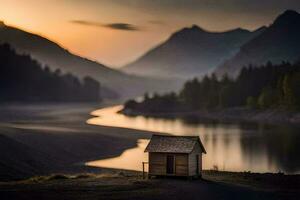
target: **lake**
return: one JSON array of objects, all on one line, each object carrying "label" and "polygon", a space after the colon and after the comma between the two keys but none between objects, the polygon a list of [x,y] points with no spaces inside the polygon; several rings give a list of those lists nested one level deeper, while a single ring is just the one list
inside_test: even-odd
[{"label": "lake", "polygon": [[[121,110],[123,106],[114,106],[93,111],[91,114],[96,117],[87,120],[87,124],[116,127],[167,133],[174,135],[187,135],[200,136],[201,139],[207,152],[203,157],[203,169],[214,169],[230,171],[272,172],[282,172],[290,174],[295,174],[300,172],[300,138],[299,127],[290,125],[271,125],[255,123],[230,123],[201,121],[193,119],[162,119],[140,116],[132,117],[117,113],[117,111]],[[137,147],[124,151],[119,157],[90,162],[86,165],[113,168],[118,168],[134,170],[142,170],[141,161],[147,161],[147,155],[143,153],[144,149],[147,144],[148,140],[139,140]]]}]

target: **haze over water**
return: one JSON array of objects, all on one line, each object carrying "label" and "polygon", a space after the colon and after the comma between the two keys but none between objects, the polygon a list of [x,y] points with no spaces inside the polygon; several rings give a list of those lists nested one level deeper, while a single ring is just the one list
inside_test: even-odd
[{"label": "haze over water", "polygon": [[[264,124],[246,123],[211,123],[191,120],[177,119],[160,119],[140,116],[134,117],[130,117],[117,113],[123,106],[114,106],[112,107],[96,110],[90,114],[98,117],[91,118],[87,122],[88,124],[114,127],[127,128],[157,132],[168,133],[174,135],[199,135],[208,153],[203,155],[203,169],[214,169],[230,171],[274,172],[282,172],[291,174],[300,173],[300,160],[299,156],[300,150],[300,136],[296,128],[290,125],[286,126],[282,125],[274,126]],[[112,168],[119,168],[135,170],[141,170],[141,162],[146,161],[147,157],[143,152],[148,141],[140,140],[138,147],[127,150],[119,157],[86,163],[89,165]]]}]

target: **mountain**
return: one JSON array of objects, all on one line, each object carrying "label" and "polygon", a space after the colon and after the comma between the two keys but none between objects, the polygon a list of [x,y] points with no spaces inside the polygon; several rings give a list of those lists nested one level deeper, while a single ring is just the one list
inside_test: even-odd
[{"label": "mountain", "polygon": [[0,25],[0,43],[8,43],[20,54],[28,54],[43,65],[47,65],[52,70],[60,69],[62,73],[70,73],[82,79],[87,76],[89,76],[101,83],[101,97],[114,97],[118,96],[122,98],[134,97],[142,94],[146,91],[150,92],[155,91],[161,91],[170,90],[178,87],[178,84],[171,81],[164,81],[156,79],[149,79],[125,74],[125,73],[109,68],[99,63],[73,54],[68,51],[57,44],[49,40],[38,35],[27,32],[13,27],[7,26],[2,22]]},{"label": "mountain", "polygon": [[34,60],[29,55],[19,55],[7,44],[2,44],[0,47],[0,103],[5,102],[60,102],[98,102],[101,100],[100,95],[101,91],[99,83],[90,77],[85,77],[82,82],[76,77],[71,74],[62,74],[57,71],[53,72],[49,68],[45,67],[44,69]]},{"label": "mountain", "polygon": [[242,67],[246,66],[250,64],[255,65],[260,65],[264,64],[269,61],[275,64],[280,63],[284,61],[293,62],[300,60],[300,14],[295,11],[288,10],[277,17],[273,24],[270,25],[263,33],[259,35],[242,46],[239,52],[232,58],[228,60],[222,64],[216,69],[216,72],[219,76],[226,73],[231,76],[237,76]]},{"label": "mountain", "polygon": [[134,74],[146,76],[161,77],[191,78],[212,71],[214,67],[221,63],[226,59],[231,57],[238,51],[240,46],[251,39],[256,36],[264,30],[264,28],[258,29],[257,31],[251,32],[247,30],[237,29],[224,32],[209,32],[195,25],[189,28],[185,28],[171,35],[169,39],[163,43],[149,51],[143,56],[134,62],[122,68],[123,71],[130,74]]}]

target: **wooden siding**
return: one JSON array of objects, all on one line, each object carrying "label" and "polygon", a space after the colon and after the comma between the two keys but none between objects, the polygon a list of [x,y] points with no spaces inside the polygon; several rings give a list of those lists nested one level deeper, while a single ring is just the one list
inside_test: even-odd
[{"label": "wooden siding", "polygon": [[175,174],[178,176],[187,176],[188,174],[188,154],[176,154],[175,157]]},{"label": "wooden siding", "polygon": [[166,155],[162,153],[149,153],[149,174],[154,175],[166,175]]},{"label": "wooden siding", "polygon": [[167,155],[174,155],[175,157],[175,173],[171,175],[176,176],[187,176],[188,174],[188,154],[179,154],[159,153],[149,153],[149,175],[167,175],[166,172],[166,161]]}]

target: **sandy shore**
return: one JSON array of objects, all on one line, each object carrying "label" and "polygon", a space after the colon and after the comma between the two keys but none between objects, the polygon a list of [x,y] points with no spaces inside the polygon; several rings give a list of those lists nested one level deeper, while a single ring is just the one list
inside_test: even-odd
[{"label": "sandy shore", "polygon": [[1,107],[0,118],[0,150],[5,153],[0,153],[0,180],[6,180],[23,178],[41,174],[45,174],[63,172],[88,172],[101,170],[83,166],[84,162],[112,157],[119,155],[125,150],[136,146],[137,140],[141,138],[149,138],[151,133],[144,131],[138,131],[126,129],[89,125],[84,122],[91,117],[89,113],[94,110],[108,105],[82,104],[72,104],[62,105],[7,105]]}]

